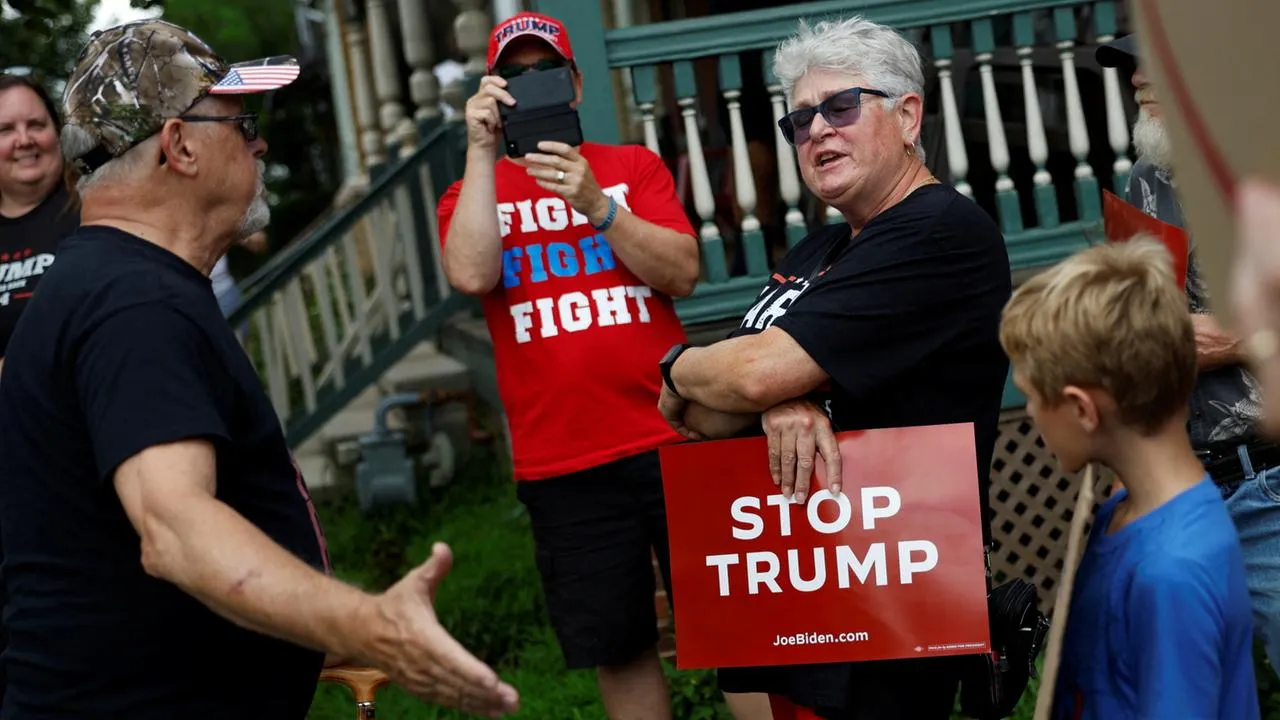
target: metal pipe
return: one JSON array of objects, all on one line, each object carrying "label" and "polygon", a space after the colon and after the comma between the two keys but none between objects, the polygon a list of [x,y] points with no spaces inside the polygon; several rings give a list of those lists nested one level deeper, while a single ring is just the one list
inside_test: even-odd
[{"label": "metal pipe", "polygon": [[383,398],[379,402],[375,410],[375,419],[374,432],[381,435],[388,433],[387,418],[390,411],[395,408],[419,404],[423,402],[422,393],[396,393]]}]

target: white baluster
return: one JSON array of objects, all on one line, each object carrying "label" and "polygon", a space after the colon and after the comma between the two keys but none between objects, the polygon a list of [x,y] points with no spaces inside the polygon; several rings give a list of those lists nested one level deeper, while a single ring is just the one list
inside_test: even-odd
[{"label": "white baluster", "polygon": [[697,117],[696,97],[688,97],[677,100],[681,110],[686,138],[689,170],[696,210],[702,222],[700,236],[704,241],[721,240],[720,232],[714,220],[714,197],[702,148]]},{"label": "white baluster", "polygon": [[[1132,164],[1127,155],[1129,143],[1129,128],[1123,104],[1117,69],[1111,67],[1103,68],[1104,89],[1107,119],[1108,139],[1111,148],[1117,154],[1112,169],[1117,176],[1123,176],[1130,171]],[[1097,37],[1097,43],[1101,45],[1112,41],[1115,37],[1109,34]]]},{"label": "white baluster", "polygon": [[641,117],[646,147],[653,152],[660,155],[660,148],[657,133],[655,113],[655,104],[651,102],[640,104],[638,107]]},{"label": "white baluster", "polygon": [[487,51],[488,35],[491,25],[488,15],[483,9],[486,4],[485,0],[454,0],[460,10],[454,22],[458,48],[467,58],[466,70],[468,75],[483,75],[486,69],[485,64]]},{"label": "white baluster", "polygon": [[725,90],[724,95],[729,113],[733,162],[735,194],[743,215],[741,226],[743,235],[761,230],[761,224],[754,214],[757,202],[756,191],[741,113],[740,90]]},{"label": "white baluster", "polygon": [[415,105],[414,120],[420,123],[440,117],[438,83],[431,66],[434,53],[430,33],[427,26],[428,14],[425,0],[398,0],[404,57],[412,69],[409,81],[411,99]]},{"label": "white baluster", "polygon": [[355,101],[357,122],[360,130],[361,147],[367,166],[380,164],[385,161],[381,133],[378,127],[376,102],[373,89],[373,81],[369,60],[367,36],[364,28],[352,22],[347,29],[349,51],[350,69]]},{"label": "white baluster", "polygon": [[943,58],[935,61],[935,65],[938,71],[948,162],[951,178],[957,191],[966,196],[972,197],[971,187],[965,179],[968,169],[968,161],[952,79],[951,58]]},{"label": "white baluster", "polygon": [[369,36],[369,44],[374,71],[375,90],[379,103],[379,118],[384,143],[391,144],[399,141],[403,130],[401,123],[405,118],[404,106],[400,103],[398,65],[385,0],[366,0],[366,23]]},{"label": "white baluster", "polygon": [[1038,187],[1049,187],[1052,183],[1052,178],[1046,167],[1048,152],[1046,136],[1036,82],[1034,75],[1032,55],[1033,47],[1026,46],[1016,49],[1020,60],[1024,99],[1024,112],[1026,120],[1028,149],[1031,160],[1036,168],[1033,178],[1034,185]]},{"label": "white baluster", "polygon": [[628,106],[638,112],[643,131],[645,146],[656,154],[661,155],[658,139],[655,113],[656,99],[656,69],[651,65],[633,66],[620,74],[627,79],[627,90]]},{"label": "white baluster", "polygon": [[987,132],[990,159],[997,176],[995,187],[997,192],[1009,192],[1015,189],[1013,181],[1007,174],[1010,162],[1010,155],[991,65],[992,53],[981,53],[975,58],[979,64],[979,73],[982,87],[985,121]]},{"label": "white baluster", "polygon": [[1077,179],[1093,178],[1093,170],[1087,162],[1087,157],[1090,147],[1074,59],[1074,41],[1060,41],[1056,47],[1060,50],[1067,109],[1068,133],[1070,151],[1077,161],[1074,173]]},{"label": "white baluster", "polygon": [[789,246],[798,240],[793,234],[803,235],[805,226],[803,213],[798,208],[801,195],[801,189],[794,150],[786,140],[777,122],[786,112],[785,101],[781,85],[776,83],[768,85],[775,123],[775,144],[780,194],[787,206],[785,220],[788,230],[788,238]]}]

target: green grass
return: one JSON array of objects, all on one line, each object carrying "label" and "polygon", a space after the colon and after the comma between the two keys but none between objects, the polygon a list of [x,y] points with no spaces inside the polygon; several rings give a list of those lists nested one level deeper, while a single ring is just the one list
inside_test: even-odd
[{"label": "green grass", "polygon": [[[527,720],[606,720],[592,672],[567,671],[546,617],[527,519],[504,464],[488,447],[480,447],[462,456],[454,482],[445,489],[419,488],[419,506],[388,508],[367,516],[360,512],[350,487],[315,496],[338,577],[371,591],[385,588],[427,557],[433,541],[446,541],[454,551],[455,567],[438,592],[437,611],[446,628],[466,647],[494,667],[522,693],[521,711],[515,717]],[[672,691],[673,717],[677,720],[731,720],[709,672],[681,672],[668,665],[667,672]],[[394,686],[378,693],[378,717],[390,720],[460,720],[468,715],[424,704]],[[308,717],[312,720],[349,720],[354,714],[354,702],[345,688],[322,683]],[[1263,720],[1280,720],[1280,681],[1258,649],[1257,676]],[[1012,720],[1031,720],[1038,681],[1033,679]]]},{"label": "green grass", "polygon": [[[368,517],[360,512],[350,487],[314,498],[328,539],[336,575],[369,591],[385,588],[426,557],[433,541],[449,543],[455,558],[454,570],[438,589],[437,610],[444,625],[464,646],[499,670],[502,676],[522,692],[520,719],[604,720],[593,672],[568,672],[546,618],[527,519],[506,469],[488,448],[479,448],[462,457],[454,483],[444,490],[420,486],[419,506],[384,509]],[[668,669],[677,717],[692,720],[728,720],[709,673],[686,673]],[[379,717],[401,720],[443,720],[467,717],[460,713],[426,705],[394,686],[378,693]],[[355,713],[352,698],[345,688],[322,683],[308,718],[312,720],[348,720]]]}]

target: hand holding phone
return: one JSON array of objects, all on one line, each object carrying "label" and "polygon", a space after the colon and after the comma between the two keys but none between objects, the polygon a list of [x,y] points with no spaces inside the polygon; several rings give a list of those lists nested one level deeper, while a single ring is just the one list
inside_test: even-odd
[{"label": "hand holding phone", "polygon": [[503,125],[499,108],[509,107],[517,103],[507,89],[507,80],[498,76],[486,76],[481,79],[478,90],[466,103],[464,113],[469,145],[481,148],[493,148]]},{"label": "hand holding phone", "polygon": [[604,218],[609,206],[610,200],[602,191],[586,158],[574,147],[560,141],[540,141],[536,149],[525,156],[528,166],[526,171],[529,176],[533,177],[539,186],[564,198],[574,210],[586,217],[593,226],[599,224]]},{"label": "hand holding phone", "polygon": [[568,66],[545,70],[527,72],[507,80],[505,91],[514,99],[514,104],[498,104],[498,108],[507,156],[518,158],[536,151],[538,142],[550,140],[578,147],[583,141],[579,115],[573,105],[576,95],[572,71]]}]

